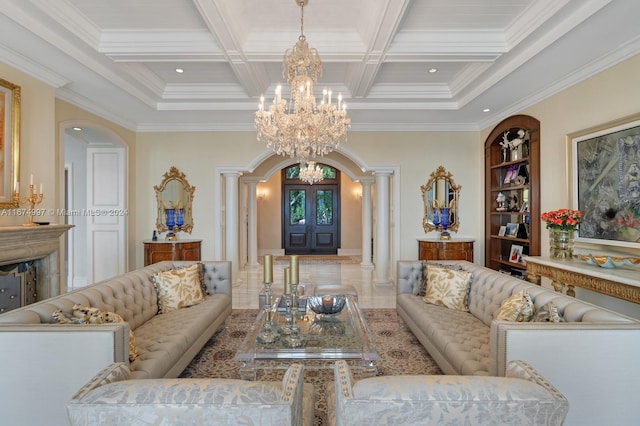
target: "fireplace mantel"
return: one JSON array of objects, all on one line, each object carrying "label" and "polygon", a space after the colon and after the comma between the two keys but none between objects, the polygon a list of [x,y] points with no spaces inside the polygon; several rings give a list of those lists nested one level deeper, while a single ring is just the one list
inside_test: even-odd
[{"label": "fireplace mantel", "polygon": [[62,290],[60,286],[61,281],[59,263],[60,237],[74,225],[53,224],[33,227],[17,226],[8,226],[0,227],[0,265],[5,265],[35,260],[39,262],[38,273],[38,301],[60,294]]}]

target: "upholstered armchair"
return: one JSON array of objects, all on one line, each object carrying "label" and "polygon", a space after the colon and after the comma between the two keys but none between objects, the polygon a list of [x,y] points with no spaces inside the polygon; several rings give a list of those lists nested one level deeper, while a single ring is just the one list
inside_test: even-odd
[{"label": "upholstered armchair", "polygon": [[107,424],[112,426],[185,425],[274,425],[313,425],[315,394],[312,384],[303,384],[303,366],[297,363],[290,366],[281,382],[259,381],[247,381],[235,379],[188,379],[184,378],[162,379],[129,379],[129,369],[125,363],[113,363],[103,370],[85,385],[66,405],[69,418],[72,426],[88,426]]},{"label": "upholstered armchair", "polygon": [[562,425],[569,409],[567,399],[529,365],[521,361],[510,362],[505,377],[481,376],[431,375],[381,376],[354,381],[350,368],[346,361],[336,361],[334,368],[334,383],[327,386],[327,400],[329,424],[341,426],[372,425],[421,425],[467,424],[492,426],[497,425]]}]

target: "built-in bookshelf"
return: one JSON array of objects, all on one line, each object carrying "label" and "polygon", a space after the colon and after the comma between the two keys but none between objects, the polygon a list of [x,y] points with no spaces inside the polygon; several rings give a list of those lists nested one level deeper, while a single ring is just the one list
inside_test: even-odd
[{"label": "built-in bookshelf", "polygon": [[495,127],[485,142],[485,265],[493,269],[524,278],[526,277],[526,257],[540,255],[540,191],[539,187],[540,153],[540,124],[537,119],[524,115],[517,115],[505,119]]}]

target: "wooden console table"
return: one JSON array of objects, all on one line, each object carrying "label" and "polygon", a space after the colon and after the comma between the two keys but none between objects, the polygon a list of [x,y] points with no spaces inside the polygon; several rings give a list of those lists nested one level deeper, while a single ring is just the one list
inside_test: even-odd
[{"label": "wooden console table", "polygon": [[176,261],[179,260],[192,260],[197,261],[201,260],[201,240],[177,240],[171,241],[161,240],[157,241],[147,240],[144,243],[144,266],[166,260]]},{"label": "wooden console table", "polygon": [[429,239],[418,239],[419,249],[419,260],[466,260],[473,263],[474,253],[474,239],[452,238],[451,240]]},{"label": "wooden console table", "polygon": [[528,279],[532,283],[540,285],[541,276],[551,279],[555,291],[561,292],[566,285],[566,295],[575,296],[574,287],[578,287],[634,303],[640,304],[640,270],[627,268],[606,269],[577,260],[558,260],[545,256],[530,256],[526,258]]}]

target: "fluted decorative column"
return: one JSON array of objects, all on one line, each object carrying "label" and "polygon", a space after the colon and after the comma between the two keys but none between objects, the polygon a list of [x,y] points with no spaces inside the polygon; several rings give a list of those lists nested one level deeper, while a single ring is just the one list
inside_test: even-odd
[{"label": "fluted decorative column", "polygon": [[260,267],[257,254],[258,250],[257,211],[257,186],[260,180],[254,179],[247,179],[248,191],[247,208],[248,206],[247,247],[247,264],[244,266],[249,269],[255,269]]},{"label": "fluted decorative column", "polygon": [[385,171],[383,170],[374,172],[375,178],[375,190],[376,197],[375,201],[376,211],[376,233],[374,257],[375,269],[373,281],[376,285],[391,285],[392,281],[390,277],[390,191],[390,177],[393,171]]},{"label": "fluted decorative column", "polygon": [[372,237],[372,231],[371,186],[374,180],[372,179],[359,179],[362,187],[362,259],[361,266],[364,268],[372,268],[373,264],[371,260],[372,256],[371,247]]},{"label": "fluted decorative column", "polygon": [[232,274],[233,284],[240,283],[239,264],[239,251],[238,236],[239,222],[238,207],[239,193],[238,195],[239,179],[242,173],[236,172],[224,172],[223,174],[225,181],[225,259],[232,262]]}]

